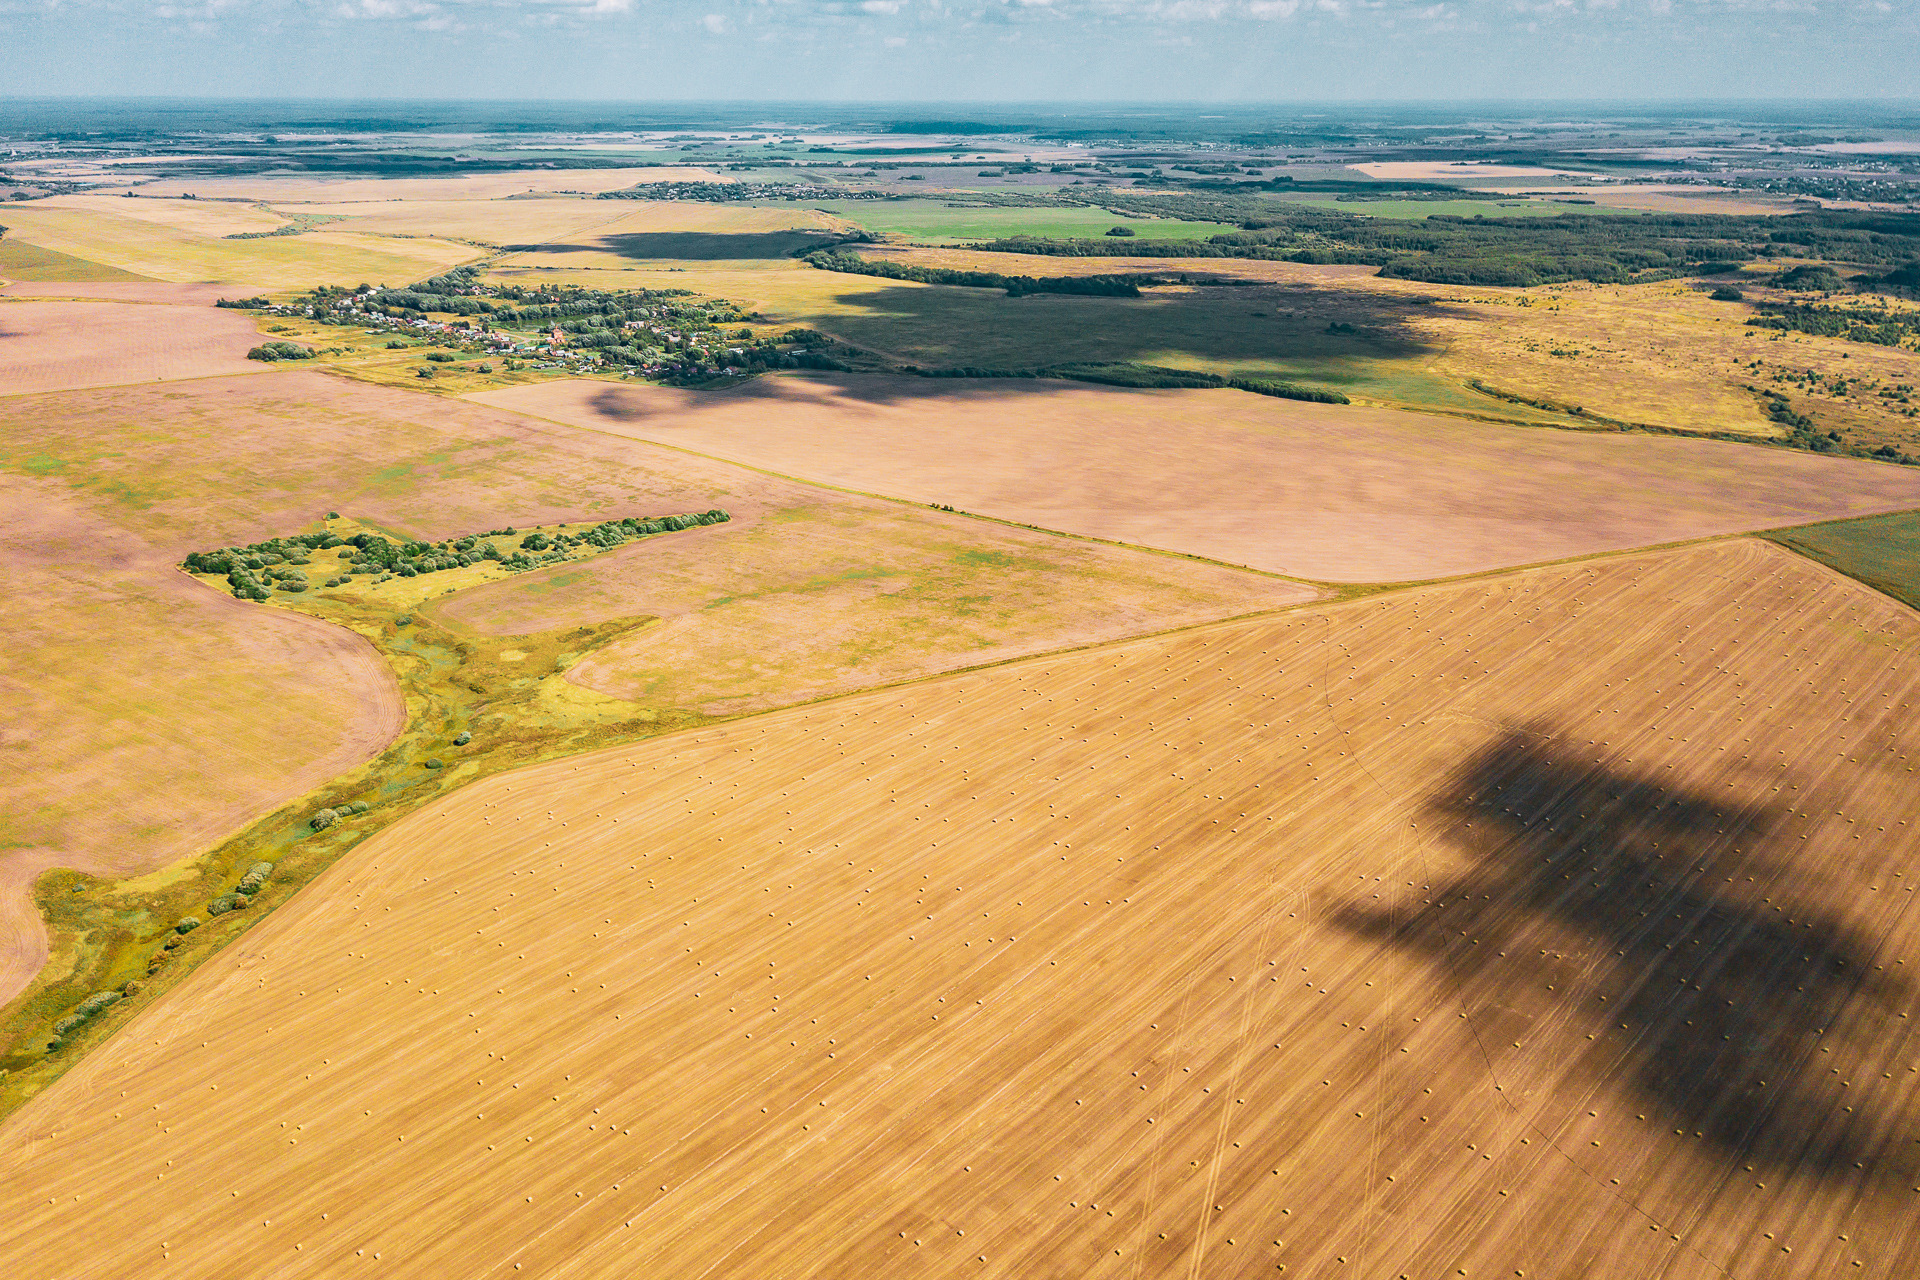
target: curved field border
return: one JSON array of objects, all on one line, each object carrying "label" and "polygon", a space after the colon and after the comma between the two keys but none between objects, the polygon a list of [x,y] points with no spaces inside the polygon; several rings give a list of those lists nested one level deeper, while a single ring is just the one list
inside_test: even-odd
[{"label": "curved field border", "polygon": [[441,799],[362,845],[0,1129],[0,1157],[20,1206],[0,1229],[0,1267],[56,1256],[100,1278],[208,1273],[633,1276],[1197,1276],[1265,1271],[1573,1275],[1603,1255],[1610,1274],[1898,1277],[1920,1266],[1912,1220],[1920,1062],[1909,1023],[1920,925],[1910,836],[1911,708],[1920,697],[1920,626],[1904,608],[1760,541],[1742,540],[1436,586],[1038,660],[739,721],[500,776]]}]

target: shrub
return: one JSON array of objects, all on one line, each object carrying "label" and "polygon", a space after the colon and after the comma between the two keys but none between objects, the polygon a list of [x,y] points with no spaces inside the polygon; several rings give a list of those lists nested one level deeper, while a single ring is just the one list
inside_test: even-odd
[{"label": "shrub", "polygon": [[339,820],[340,814],[334,808],[323,808],[309,818],[309,827],[316,832],[332,826]]},{"label": "shrub", "polygon": [[520,547],[525,550],[536,551],[544,550],[550,547],[552,543],[548,536],[538,532],[527,535],[521,542]]},{"label": "shrub", "polygon": [[1346,405],[1350,403],[1347,397],[1339,393],[1310,388],[1279,380],[1267,379],[1245,379],[1235,378],[1229,384],[1235,388],[1257,394],[1303,401]]},{"label": "shrub", "polygon": [[63,1016],[53,1024],[52,1030],[56,1036],[64,1037],[67,1033],[80,1025],[85,1019],[76,1013]]},{"label": "shrub", "polygon": [[385,349],[390,350],[406,349],[409,344],[398,340],[387,342]]},{"label": "shrub", "polygon": [[245,908],[250,905],[250,900],[246,895],[231,892],[214,899],[208,906],[209,915],[219,915],[231,911]]},{"label": "shrub", "polygon": [[111,1006],[124,998],[120,992],[110,990],[95,993],[84,1000],[77,1006],[75,1012],[84,1017],[91,1017]]},{"label": "shrub", "polygon": [[236,892],[252,895],[258,892],[269,879],[273,870],[273,864],[268,862],[257,862],[251,866],[236,887]]},{"label": "shrub", "polygon": [[450,353],[442,352],[431,352],[426,355],[425,359],[435,363],[452,363],[457,357]]},{"label": "shrub", "polygon": [[462,746],[466,745],[472,741],[472,734],[467,731],[463,731],[453,739],[453,745],[458,746]]},{"label": "shrub", "polygon": [[1737,302],[1744,300],[1744,294],[1740,289],[1730,286],[1720,286],[1712,291],[1709,296],[1712,300],[1721,301]]},{"label": "shrub", "polygon": [[493,371],[493,367],[490,362],[481,362],[475,369],[482,374],[489,374]]},{"label": "shrub", "polygon": [[430,379],[435,376],[435,370],[431,367],[427,366],[423,366],[416,369],[416,377]]},{"label": "shrub", "polygon": [[1132,237],[1137,234],[1133,229],[1122,225],[1116,225],[1104,233],[1107,237]]},{"label": "shrub", "polygon": [[354,801],[343,807],[349,810],[354,814],[363,814],[367,812],[369,808],[368,804],[363,801]]},{"label": "shrub", "polygon": [[435,757],[426,761],[424,767],[431,770],[437,770],[443,768],[443,762]]},{"label": "shrub", "polygon": [[200,920],[190,915],[179,920],[174,927],[178,935],[185,935],[200,926]]},{"label": "shrub", "polygon": [[315,354],[314,350],[286,341],[270,342],[251,349],[247,352],[247,358],[269,362],[312,358]]}]

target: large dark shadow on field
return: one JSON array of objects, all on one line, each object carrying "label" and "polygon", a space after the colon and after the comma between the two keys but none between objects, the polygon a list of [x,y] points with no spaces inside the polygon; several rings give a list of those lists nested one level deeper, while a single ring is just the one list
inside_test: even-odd
[{"label": "large dark shadow on field", "polygon": [[[898,284],[847,275],[829,313],[790,316],[790,323],[811,325],[860,348],[929,370],[1023,371],[1084,362],[1166,364],[1186,357],[1196,361],[1276,365],[1275,374],[1337,389],[1377,379],[1399,362],[1415,368],[1440,347],[1420,332],[1415,320],[1440,317],[1453,309],[1444,302],[1422,303],[1349,285],[1147,288],[1140,298],[1088,297],[1041,293],[1010,296],[1000,288]],[[997,270],[1017,271],[1021,264],[994,263]]]},{"label": "large dark shadow on field", "polygon": [[830,232],[795,229],[760,233],[667,232],[614,234],[583,242],[515,245],[506,246],[509,251],[536,251],[544,253],[609,252],[637,260],[676,259],[699,261],[781,259],[816,248],[839,238]]},{"label": "large dark shadow on field", "polygon": [[[1638,1109],[1711,1143],[1721,1155],[1805,1176],[1887,1179],[1912,1169],[1908,1154],[1879,1161],[1886,1117],[1874,1114],[1875,1089],[1829,1070],[1843,1061],[1821,1051],[1857,1048],[1899,1023],[1892,1005],[1910,994],[1907,983],[1875,970],[1875,944],[1805,904],[1784,904],[1776,880],[1798,836],[1776,835],[1777,813],[1728,808],[1712,798],[1566,759],[1571,751],[1536,732],[1516,730],[1469,759],[1430,803],[1428,816],[1453,832],[1477,863],[1471,873],[1432,887],[1428,904],[1410,913],[1350,910],[1345,927],[1427,956],[1465,1005],[1527,1008],[1554,978],[1555,962],[1539,953],[1570,933],[1584,939],[1586,973],[1574,981],[1575,1028],[1617,1045],[1622,1023],[1633,1042],[1626,1081]],[[1582,1037],[1562,1048],[1570,1056],[1592,1046]]]}]

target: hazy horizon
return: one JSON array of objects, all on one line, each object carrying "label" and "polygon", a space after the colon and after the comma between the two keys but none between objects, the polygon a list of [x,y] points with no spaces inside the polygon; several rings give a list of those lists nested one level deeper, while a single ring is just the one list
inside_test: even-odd
[{"label": "hazy horizon", "polygon": [[1004,102],[1601,101],[1900,99],[1920,96],[1920,0],[1155,0],[1012,0],[956,5],[933,0],[498,0],[233,0],[123,5],[97,0],[0,0],[0,20],[12,48],[10,89],[21,96],[171,96],[622,101]]}]

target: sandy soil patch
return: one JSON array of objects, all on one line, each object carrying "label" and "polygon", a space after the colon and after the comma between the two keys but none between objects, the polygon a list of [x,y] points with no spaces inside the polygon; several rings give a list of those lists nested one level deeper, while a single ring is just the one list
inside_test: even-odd
[{"label": "sandy soil patch", "polygon": [[1227,391],[1127,392],[1044,381],[779,377],[722,395],[568,382],[479,394],[478,401],[729,458],[801,477],[1073,532],[1324,580],[1409,580],[1920,504],[1920,475],[1902,468],[1720,442],[1509,427],[1374,409],[1304,404]]},{"label": "sandy soil patch", "polygon": [[756,719],[486,780],[370,839],[8,1121],[0,1146],[16,1205],[0,1230],[0,1263],[24,1275],[51,1255],[89,1276],[384,1275],[1172,1277],[1319,1274],[1901,1277],[1915,1272],[1913,974],[1911,704],[1920,697],[1920,627],[1904,608],[1774,548],[1747,541],[1447,586],[990,671]]},{"label": "sandy soil patch", "polygon": [[0,301],[0,395],[262,371],[268,366],[245,359],[245,352],[262,340],[250,318],[242,313],[199,307],[172,307],[108,302]]},{"label": "sandy soil patch", "polygon": [[151,870],[193,853],[251,818],[375,754],[399,731],[403,716],[394,679],[371,647],[350,633],[285,611],[255,609],[209,591],[173,569],[174,554],[98,517],[59,481],[0,475],[0,613],[7,618],[7,644],[0,647],[0,685],[9,689],[7,721],[0,731],[0,1004],[22,990],[47,960],[46,932],[27,892],[34,876],[55,865],[113,877]]}]

